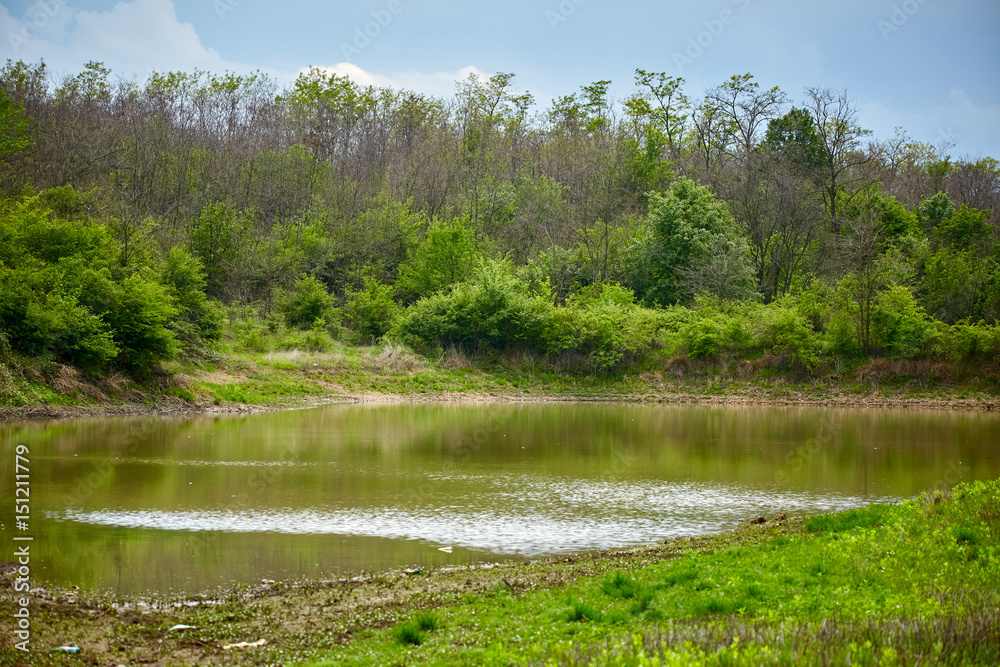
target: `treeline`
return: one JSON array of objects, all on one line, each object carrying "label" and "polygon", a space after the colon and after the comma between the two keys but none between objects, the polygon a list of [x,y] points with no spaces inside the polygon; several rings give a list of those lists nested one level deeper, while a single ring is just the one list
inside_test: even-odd
[{"label": "treeline", "polygon": [[1000,166],[995,159],[952,159],[943,148],[912,141],[901,129],[891,140],[877,141],[858,124],[856,107],[846,92],[812,87],[797,101],[742,74],[690,100],[682,79],[637,69],[635,93],[619,105],[608,98],[609,81],[598,81],[535,112],[534,98],[515,89],[513,74],[461,81],[452,100],[368,86],[313,68],[284,89],[262,74],[156,73],[143,83],[116,79],[98,62],[61,81],[51,81],[44,65],[9,61],[0,72],[0,356],[23,355],[72,363],[100,374],[114,368],[137,373],[179,353],[194,358],[208,353],[229,324],[239,344],[252,349],[274,344],[321,347],[333,337],[358,341],[390,337],[428,353],[522,350],[604,371],[626,368],[653,353],[733,359],[769,356],[810,372],[873,356],[959,360],[1000,357],[1000,243],[997,212]]}]

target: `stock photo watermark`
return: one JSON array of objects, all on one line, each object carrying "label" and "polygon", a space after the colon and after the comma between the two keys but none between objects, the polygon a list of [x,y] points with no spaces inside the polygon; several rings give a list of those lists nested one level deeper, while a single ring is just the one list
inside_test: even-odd
[{"label": "stock photo watermark", "polygon": [[[475,429],[473,433],[462,438],[459,444],[452,448],[451,457],[446,460],[445,470],[446,474],[456,469],[459,462],[466,462],[481,449],[491,436],[496,433],[506,425],[515,414],[516,410],[506,410],[501,413],[493,413],[486,424]],[[444,482],[439,479],[428,479],[421,483],[416,494],[421,497],[433,496],[440,492],[444,486]]]},{"label": "stock photo watermark", "polygon": [[383,9],[371,11],[372,20],[367,22],[362,26],[356,26],[354,33],[353,40],[349,42],[341,42],[340,47],[344,59],[348,61],[353,57],[360,55],[373,41],[379,37],[384,29],[388,27],[396,16],[403,12],[404,8],[402,0],[390,0]]},{"label": "stock photo watermark", "polygon": [[224,21],[226,19],[226,15],[231,13],[242,4],[243,0],[213,0],[213,7],[220,21]]},{"label": "stock photo watermark", "polygon": [[13,537],[15,571],[14,590],[15,594],[25,594],[15,598],[15,609],[13,623],[13,634],[16,640],[15,649],[24,652],[29,652],[31,633],[30,587],[30,570],[31,554],[30,549],[33,536],[29,534],[31,517],[30,502],[30,471],[29,446],[19,443],[15,448],[15,533]]},{"label": "stock photo watermark", "polygon": [[898,4],[893,4],[891,13],[888,19],[881,19],[877,22],[877,26],[884,40],[888,41],[891,35],[899,30],[909,22],[910,18],[916,14],[922,6],[926,4],[929,0],[907,0]]},{"label": "stock photo watermark", "polygon": [[948,126],[947,128],[938,128],[938,135],[945,146],[954,146],[960,138],[959,134],[953,132],[952,127]]},{"label": "stock photo watermark", "polygon": [[555,10],[547,10],[545,14],[546,19],[552,31],[556,30],[560,24],[564,23],[576,12],[577,8],[586,2],[586,0],[562,0]]},{"label": "stock photo watermark", "polygon": [[789,481],[793,474],[797,473],[810,464],[823,447],[831,442],[840,432],[841,424],[830,415],[824,415],[818,434],[804,443],[796,447],[786,455],[783,467],[777,470],[774,475],[774,480],[778,485],[783,485]]},{"label": "stock photo watermark", "polygon": [[948,462],[948,468],[940,480],[939,479],[931,489],[931,493],[947,493],[964,479],[966,473],[971,472],[971,468],[953,460]]},{"label": "stock photo watermark", "polygon": [[[689,37],[686,46],[683,51],[675,51],[671,56],[679,74],[683,74],[685,67],[692,65],[723,35],[727,27],[735,24],[740,14],[732,9],[723,9],[716,18],[701,22],[705,29]],[[751,0],[732,0],[732,4],[742,13],[751,7]]]},{"label": "stock photo watermark", "polygon": [[21,25],[20,31],[12,31],[8,33],[8,39],[15,53],[19,52],[21,48],[39,36],[40,32],[48,26],[54,18],[58,16],[61,11],[69,7],[64,0],[39,0],[38,2],[28,7],[23,17],[20,21]]}]

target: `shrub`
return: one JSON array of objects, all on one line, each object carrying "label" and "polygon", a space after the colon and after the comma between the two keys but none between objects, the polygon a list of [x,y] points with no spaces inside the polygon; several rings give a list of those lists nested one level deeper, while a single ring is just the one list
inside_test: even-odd
[{"label": "shrub", "polygon": [[324,284],[313,276],[307,275],[299,278],[290,291],[281,293],[278,298],[278,309],[282,314],[288,326],[302,328],[309,328],[313,326],[317,319],[321,319],[326,323],[338,323],[338,314],[333,304],[333,298],[328,292]]},{"label": "shrub", "polygon": [[745,351],[748,343],[751,339],[740,318],[717,312],[709,312],[699,313],[700,317],[683,326],[679,333],[684,346],[690,358],[723,357],[733,357]]},{"label": "shrub", "polygon": [[898,285],[893,285],[884,293],[878,299],[872,313],[872,334],[877,346],[890,358],[910,358],[922,355],[929,350],[937,332],[931,321],[914,299],[909,289]]},{"label": "shrub", "polygon": [[417,350],[442,349],[452,345],[469,351],[481,347],[498,350],[514,347],[541,349],[544,343],[544,330],[552,309],[551,303],[543,297],[528,293],[513,275],[509,264],[505,262],[488,262],[475,278],[455,286],[451,293],[440,292],[420,300],[405,311],[393,331],[393,335]]},{"label": "shrub", "polygon": [[769,307],[756,310],[751,321],[758,321],[757,343],[762,351],[789,358],[810,372],[814,371],[821,362],[821,339],[811,325],[809,319],[793,306],[793,301],[789,300],[773,304]]},{"label": "shrub", "polygon": [[413,623],[408,622],[396,626],[393,630],[393,636],[396,642],[402,644],[408,644],[417,646],[423,643],[425,636],[423,632]]},{"label": "shrub", "polygon": [[393,299],[393,288],[374,279],[367,279],[364,291],[356,292],[348,291],[346,296],[347,302],[345,309],[347,317],[357,335],[373,340],[381,338],[390,331],[400,311],[399,307]]},{"label": "shrub", "polygon": [[172,357],[176,351],[176,340],[167,325],[177,312],[167,292],[161,285],[134,275],[125,279],[113,295],[113,302],[104,317],[113,332],[114,341],[121,348],[116,360],[123,367],[130,370],[147,370],[157,363]]},{"label": "shrub", "polygon": [[620,366],[625,362],[650,350],[656,344],[660,319],[655,311],[638,306],[631,290],[613,283],[591,285],[569,299],[565,308],[552,309],[546,333],[547,351],[555,353],[571,351],[586,355],[592,368],[601,371],[608,371]]},{"label": "shrub", "polygon": [[219,340],[223,326],[223,308],[218,302],[208,299],[205,294],[206,276],[200,261],[182,248],[174,248],[170,252],[161,271],[160,280],[173,300],[178,312],[169,325],[179,340],[189,347],[200,347],[207,341]]},{"label": "shrub", "polygon": [[[7,331],[16,350],[32,357],[46,357],[95,369],[113,364],[129,370],[142,370],[172,356],[176,350],[175,338],[167,326],[177,312],[173,299],[162,286],[137,273],[128,274],[112,260],[118,256],[117,245],[103,225],[81,220],[59,219],[35,197],[14,205],[0,220],[0,327]],[[65,200],[73,191],[63,189],[57,194]]]},{"label": "shrub", "polygon": [[447,287],[469,279],[482,264],[483,256],[476,246],[474,229],[461,218],[456,218],[449,222],[434,220],[428,228],[424,240],[400,268],[397,288],[407,302],[420,297],[430,295]]}]

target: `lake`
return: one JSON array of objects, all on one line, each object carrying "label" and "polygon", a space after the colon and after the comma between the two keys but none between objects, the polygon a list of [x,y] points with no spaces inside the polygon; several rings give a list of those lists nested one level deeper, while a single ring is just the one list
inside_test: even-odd
[{"label": "lake", "polygon": [[14,534],[31,536],[33,582],[124,592],[192,592],[268,579],[323,578],[400,568],[467,564],[653,543],[670,537],[721,532],[753,517],[800,516],[881,501],[894,501],[958,482],[1000,477],[1000,416],[984,412],[578,403],[332,405],[313,409],[242,416],[143,417],[0,423],[0,480],[13,491],[16,445],[28,445],[30,465],[30,512],[28,532],[16,531],[13,501],[0,508],[7,554]]}]

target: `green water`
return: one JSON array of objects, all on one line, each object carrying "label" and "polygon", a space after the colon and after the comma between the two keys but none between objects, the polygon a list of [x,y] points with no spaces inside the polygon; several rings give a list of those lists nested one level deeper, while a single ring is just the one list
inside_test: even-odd
[{"label": "green water", "polygon": [[[991,413],[598,404],[352,405],[249,416],[156,417],[0,423],[0,477],[9,499],[0,510],[4,561],[13,560],[14,536],[31,536],[33,581],[121,591],[196,591],[265,579],[316,578],[408,567],[472,563],[655,542],[671,536],[719,532],[755,516],[800,515],[911,496],[932,488],[1000,476],[1000,417]],[[14,503],[16,445],[27,445],[30,474],[30,510],[27,531],[17,528]]]}]

